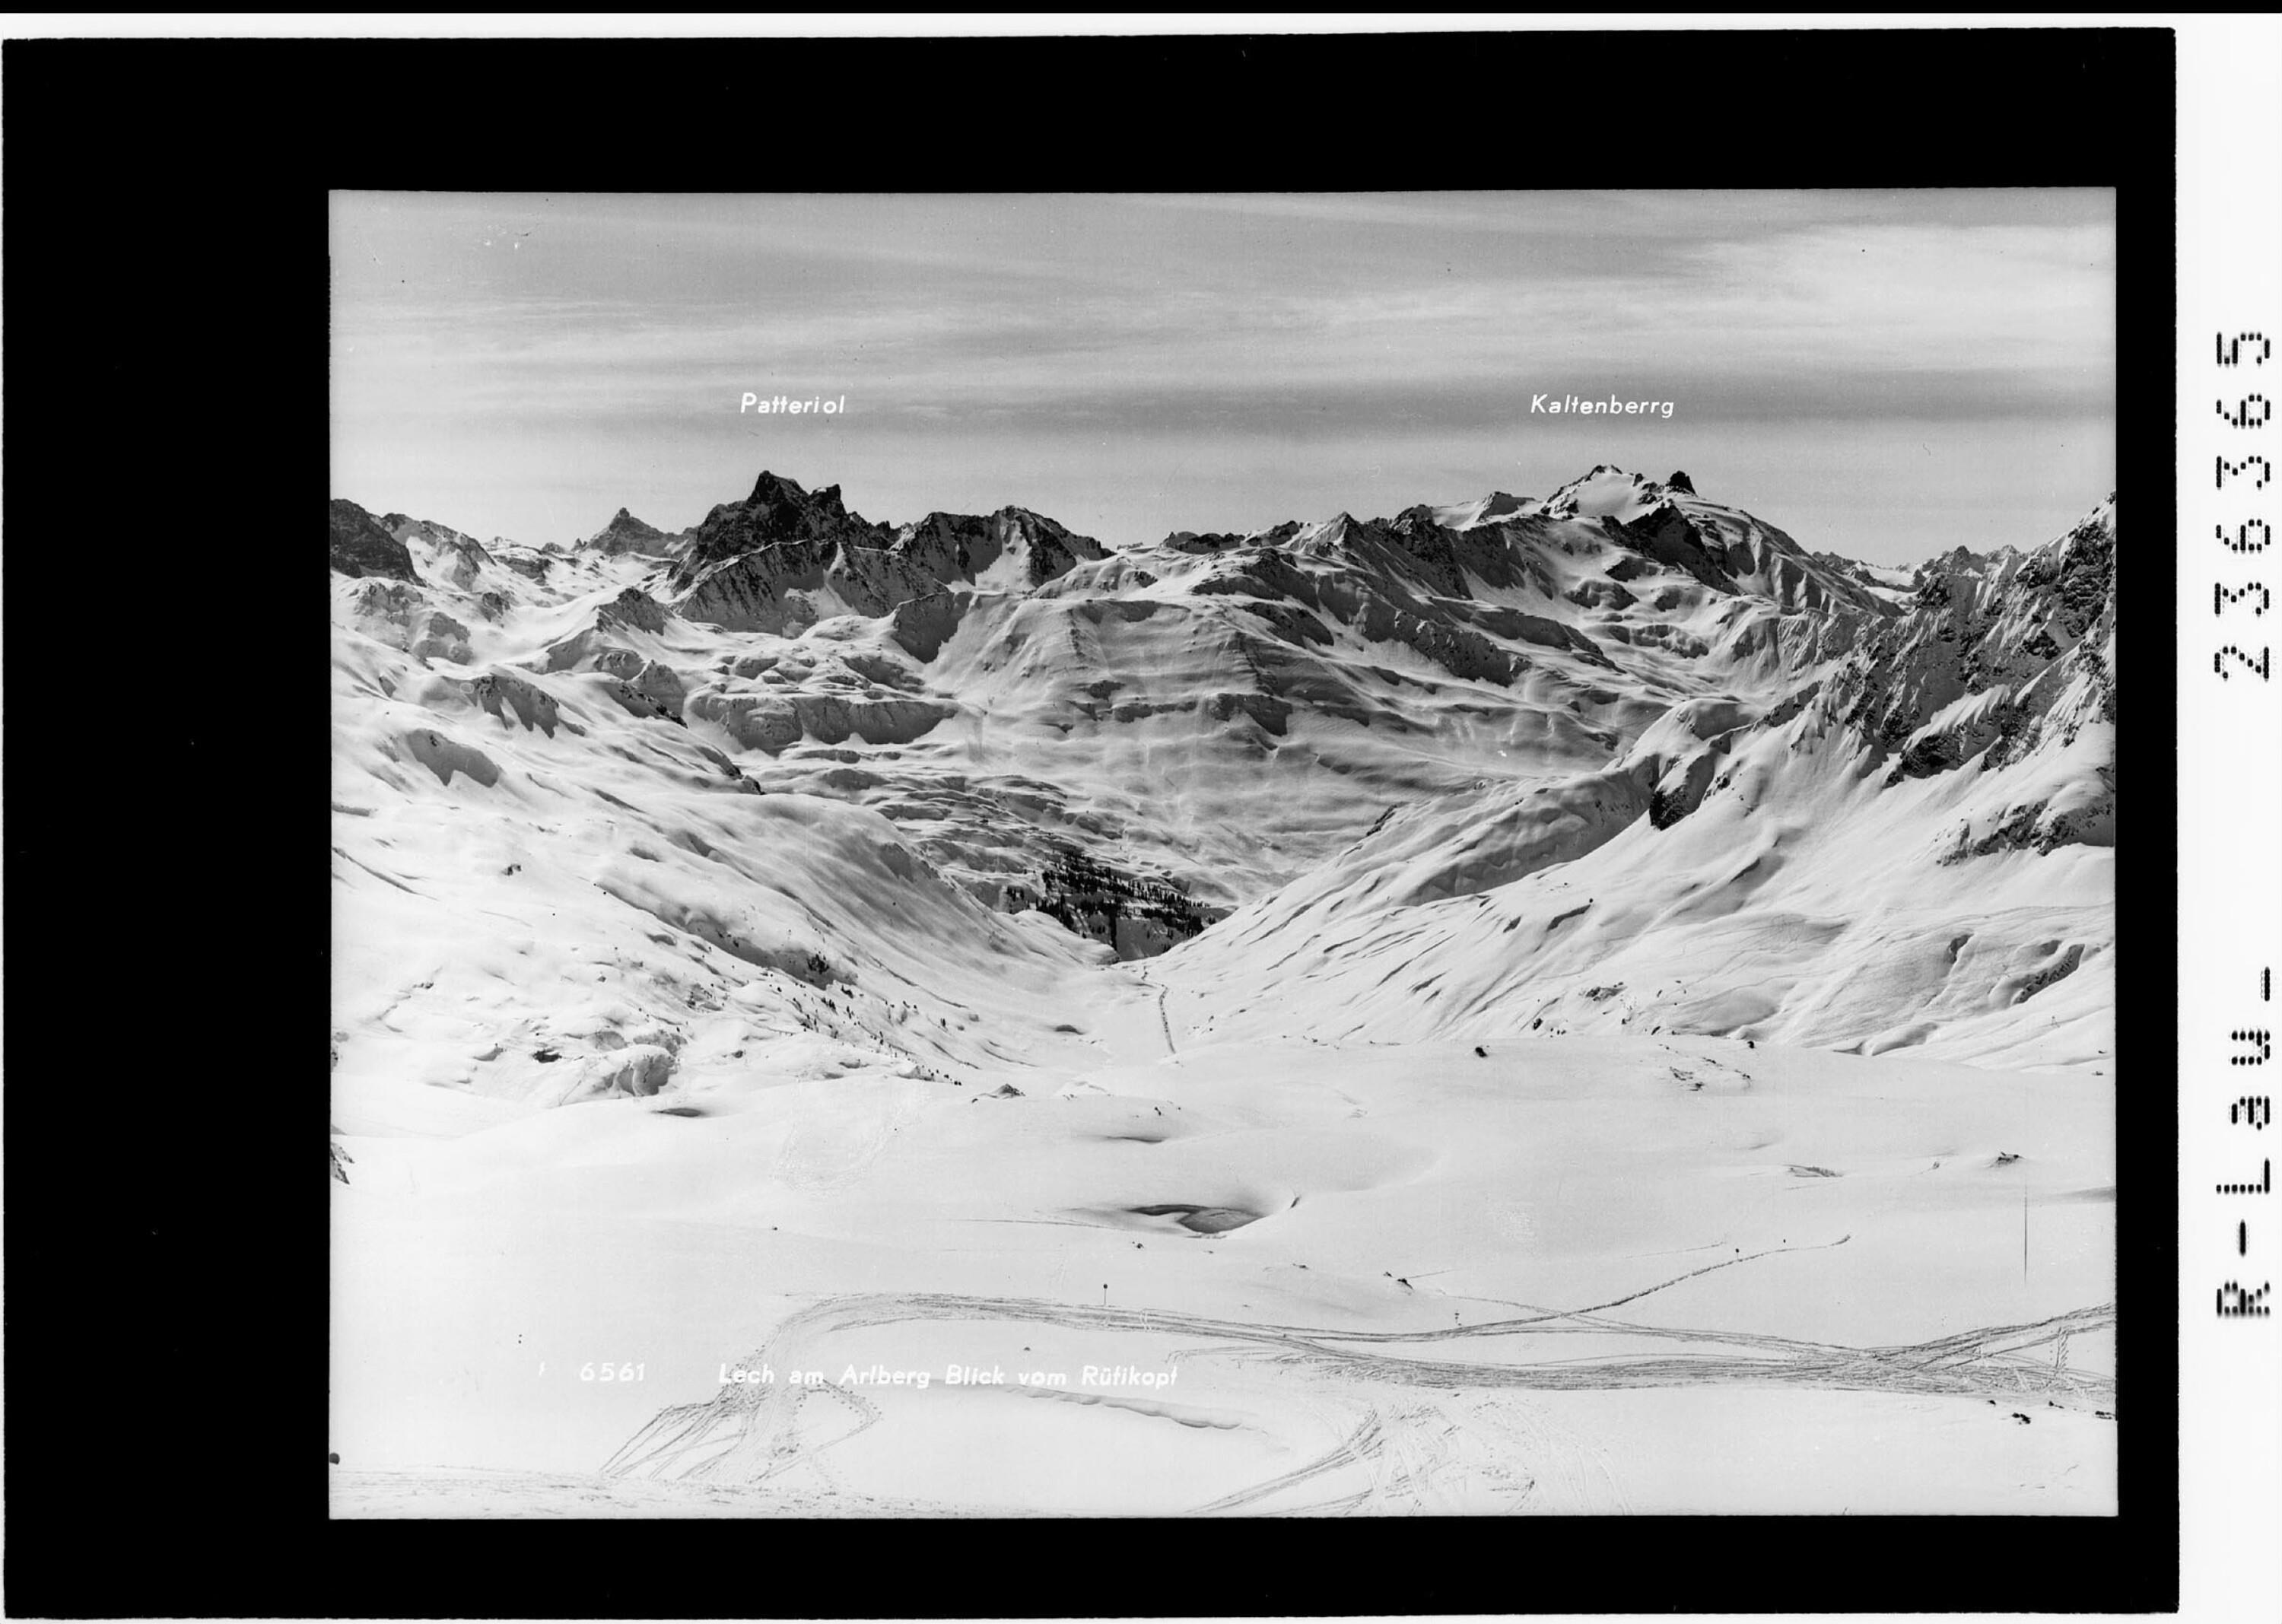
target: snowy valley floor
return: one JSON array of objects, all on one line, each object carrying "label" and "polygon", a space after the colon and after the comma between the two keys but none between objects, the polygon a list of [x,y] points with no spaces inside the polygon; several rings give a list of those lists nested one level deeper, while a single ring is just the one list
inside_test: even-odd
[{"label": "snowy valley floor", "polygon": [[341,1517],[1518,1512],[2105,1513],[2115,1510],[2113,1078],[2087,1068],[2016,1072],[1696,1037],[1565,1037],[1401,1045],[1215,1038],[1209,1029],[1233,993],[1183,983],[1172,959],[1074,970],[1053,1016],[1021,1021],[1024,1064],[954,1083],[895,1071],[849,1045],[827,1066],[697,1074],[669,1094],[535,1111],[373,1076],[335,1089],[353,1183],[334,1185],[332,1511]]}]

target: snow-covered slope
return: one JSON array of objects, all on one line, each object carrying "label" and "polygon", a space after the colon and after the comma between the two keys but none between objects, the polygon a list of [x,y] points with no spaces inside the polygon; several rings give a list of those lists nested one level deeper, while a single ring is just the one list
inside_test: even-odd
[{"label": "snow-covered slope", "polygon": [[1929,567],[1906,614],[1859,626],[1859,642],[1770,700],[1738,695],[1677,704],[1609,766],[1548,785],[1501,784],[1413,804],[1303,878],[1247,907],[1168,960],[1162,975],[1218,989],[1229,1031],[1292,1030],[1286,1012],[1338,1008],[1338,1035],[1381,1038],[1634,1030],[1706,1033],[1874,1053],[1922,1044],[1959,1059],[2008,1064],[2092,1065],[2113,1046],[2114,504],[2111,498],[2068,534],[2037,550],[1989,560],[1958,554]]},{"label": "snow-covered slope", "polygon": [[[1813,552],[1743,509],[1604,465],[1558,489],[1111,548],[1019,507],[888,525],[773,473],[679,534],[619,513],[577,548],[534,548],[332,503],[337,1437],[348,1465],[617,1472],[757,1495],[755,1509],[1747,1509],[1667,1441],[1749,1416],[1750,1474],[1898,1511],[2112,1505],[2112,1382],[2101,1364],[2113,1229],[2115,501],[2045,545],[1885,571]],[[743,1356],[828,1364],[1180,1367],[1189,1387],[943,1393],[725,1388],[714,1367]],[[1905,1460],[1856,1469],[1819,1453],[1833,1418],[1875,1414],[1919,1441]],[[2036,1380],[2054,1408],[2034,1440],[1987,1429],[1989,1398]],[[645,1364],[653,1387],[561,1386],[602,1357]],[[1965,1349],[1929,1387],[1909,1355],[1947,1337]],[[347,1511],[399,1504],[394,1478],[345,1492]],[[2045,1248],[2024,1277],[2020,1226],[2033,1204]],[[553,1489],[524,1478],[501,1504],[544,1505]]]},{"label": "snow-covered slope", "polygon": [[[1571,486],[1546,504],[1503,496],[1366,522],[1346,516],[1241,536],[1181,534],[1115,553],[1019,508],[977,518],[938,514],[894,529],[849,512],[838,494],[765,474],[745,502],[718,506],[645,586],[663,613],[712,653],[702,663],[612,642],[617,660],[639,653],[652,685],[710,742],[761,758],[747,767],[769,786],[851,799],[888,814],[942,867],[992,904],[1039,893],[1061,851],[1190,893],[1207,916],[1299,874],[1391,808],[1490,779],[1530,782],[1608,764],[1672,703],[1706,692],[1770,693],[1891,607],[1812,562],[1778,531],[1686,493],[1635,481],[1631,525],[1578,510]],[[553,657],[577,670],[601,645],[580,626]]]}]

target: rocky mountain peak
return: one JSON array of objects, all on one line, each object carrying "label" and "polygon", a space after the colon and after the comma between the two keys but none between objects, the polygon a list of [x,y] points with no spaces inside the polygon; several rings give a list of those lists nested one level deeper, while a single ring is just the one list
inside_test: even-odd
[{"label": "rocky mountain peak", "polygon": [[805,491],[796,482],[774,474],[772,470],[764,469],[758,476],[752,492],[747,500],[748,504],[758,502],[766,503],[788,501],[797,505],[805,505],[808,499]]},{"label": "rocky mountain peak", "polygon": [[330,568],[352,578],[378,576],[407,581],[418,580],[408,547],[356,502],[335,498],[330,505]]},{"label": "rocky mountain peak", "polygon": [[845,521],[850,517],[838,485],[827,486],[811,493],[796,481],[764,469],[742,506],[746,511],[782,528],[799,528],[803,521],[815,524]]},{"label": "rocky mountain peak", "polygon": [[692,532],[671,579],[681,613],[732,629],[783,631],[812,624],[827,603],[874,616],[959,585],[1029,590],[1067,571],[1076,562],[1106,559],[1108,552],[1094,539],[1075,534],[1049,517],[1010,504],[990,515],[934,513],[898,527],[867,520],[847,509],[836,484],[810,493],[788,478],[765,470],[744,502],[719,505]]},{"label": "rocky mountain peak", "polygon": [[[2115,721],[2115,516],[2106,504],[2062,535],[2029,553],[2008,548],[1984,556],[1960,548],[1921,567],[1917,593],[1907,612],[1868,637],[1831,675],[1817,701],[1825,713],[1858,732],[1876,764],[1896,758],[1887,781],[1936,776],[1979,758],[1984,772],[2024,759],[2037,750],[2073,747],[2086,726]],[[1999,849],[2112,842],[2112,767],[2102,762],[2097,789],[2086,771],[2022,798],[1998,824],[1969,830],[1958,851],[1975,855]]]},{"label": "rocky mountain peak", "polygon": [[581,545],[611,555],[632,553],[652,556],[664,556],[669,552],[675,539],[632,515],[629,509],[621,506],[608,524]]},{"label": "rocky mountain peak", "polygon": [[888,527],[870,523],[846,509],[838,486],[827,486],[811,494],[796,482],[765,469],[744,501],[718,505],[689,534],[689,544],[674,572],[675,589],[687,590],[707,568],[767,547],[791,547],[805,552],[829,552],[835,545],[881,548],[892,539]]}]

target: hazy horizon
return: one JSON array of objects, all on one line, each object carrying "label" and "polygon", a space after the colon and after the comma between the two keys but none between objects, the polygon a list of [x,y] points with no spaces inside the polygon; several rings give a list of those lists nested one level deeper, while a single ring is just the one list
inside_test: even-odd
[{"label": "hazy horizon", "polygon": [[[1747,509],[1812,548],[1885,563],[2048,540],[2115,487],[2115,194],[2103,190],[1882,192],[891,196],[334,194],[330,215],[332,495],[535,545],[591,535],[621,507],[670,532],[747,493],[764,467],[887,523],[1019,504],[1111,544],[1460,501],[1496,490],[1536,496],[1603,462],[1659,478],[1684,469],[1704,496]],[[1673,401],[1672,418],[1533,414],[1537,394]],[[741,414],[744,393],[847,398],[844,416]]]}]

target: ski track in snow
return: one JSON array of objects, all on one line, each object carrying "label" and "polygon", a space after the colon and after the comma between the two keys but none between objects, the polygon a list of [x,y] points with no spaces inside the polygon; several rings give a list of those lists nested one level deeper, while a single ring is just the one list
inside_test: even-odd
[{"label": "ski track in snow", "polygon": [[[2112,1402],[2113,1380],[2069,1371],[2062,1356],[2068,1337],[2114,1327],[2114,1304],[2085,1308],[2030,1323],[1980,1327],[1906,1346],[1853,1347],[1745,1333],[1705,1331],[1616,1320],[1595,1309],[1548,1312],[1446,1329],[1378,1333],[1222,1319],[1169,1311],[926,1294],[851,1297],[817,1305],[789,1319],[767,1348],[743,1363],[797,1366],[804,1338],[936,1319],[1179,1338],[1184,1370],[1214,1365],[1213,1402],[1222,1405],[1248,1387],[1303,1400],[1319,1418],[1338,1418],[1339,1441],[1304,1465],[1187,1508],[1197,1515],[1238,1511],[1451,1511],[1525,1499],[1543,1472],[1564,1477],[1567,1500],[1629,1509],[1604,1452],[1528,1418],[1526,1406],[1486,1410],[1483,1395],[1724,1385],[1936,1395]],[[880,1423],[879,1412],[854,1392],[831,1387],[770,1388],[667,1410],[604,1465],[606,1475],[705,1479],[748,1441],[768,1440],[764,1481],[814,1469],[842,1493],[852,1488],[832,1478],[827,1454],[855,1434],[806,1419],[815,1405],[839,1396],[859,1413],[859,1432]],[[1524,1361],[1426,1357],[1425,1348],[1471,1340],[1606,1333],[1716,1347],[1723,1350]],[[1364,1483],[1330,1501],[1296,1505],[1279,1497],[1351,1469]],[[1514,1447],[1460,1459],[1462,1439],[1479,1446],[1486,1424]]]}]

